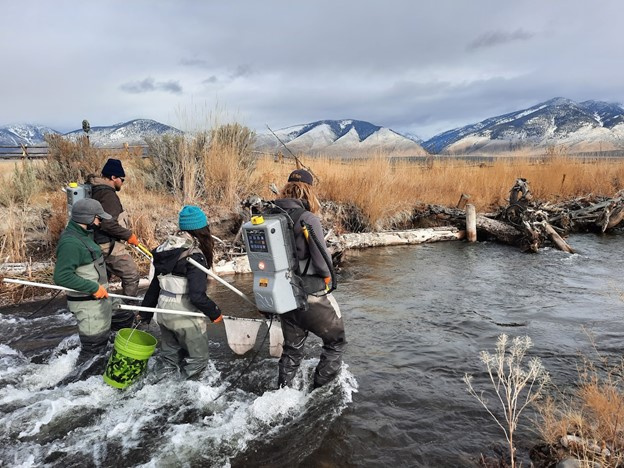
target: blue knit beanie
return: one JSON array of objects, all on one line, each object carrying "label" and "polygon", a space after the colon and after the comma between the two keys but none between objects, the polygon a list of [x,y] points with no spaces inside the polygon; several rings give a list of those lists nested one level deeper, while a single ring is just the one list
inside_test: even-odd
[{"label": "blue knit beanie", "polygon": [[101,174],[106,177],[114,176],[117,177],[125,177],[125,173],[120,160],[118,159],[109,158],[102,169]]},{"label": "blue knit beanie", "polygon": [[186,205],[182,209],[179,214],[179,226],[180,230],[189,231],[199,229],[204,227],[208,225],[208,221],[206,216],[202,210],[198,206]]}]

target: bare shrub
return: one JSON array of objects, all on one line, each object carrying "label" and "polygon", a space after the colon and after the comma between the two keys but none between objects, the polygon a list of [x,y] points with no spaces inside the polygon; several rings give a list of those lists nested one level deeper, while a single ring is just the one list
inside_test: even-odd
[{"label": "bare shrub", "polygon": [[39,191],[39,183],[37,179],[37,173],[32,161],[23,160],[18,166],[17,162],[14,166],[12,177],[0,185],[0,205],[7,207],[15,205],[25,205],[29,203],[34,195]]},{"label": "bare shrub", "polygon": [[498,337],[495,354],[491,354],[487,351],[481,351],[480,358],[485,365],[494,394],[503,413],[502,418],[496,410],[490,408],[484,391],[477,392],[473,385],[473,376],[465,374],[464,379],[468,392],[477,399],[502,430],[508,445],[511,466],[515,467],[515,449],[513,436],[517,428],[520,416],[524,409],[541,396],[544,385],[549,382],[549,376],[538,357],[530,359],[527,369],[523,368],[523,361],[527,351],[532,345],[531,339],[527,336],[513,338],[509,347],[509,338],[506,334],[502,334]]},{"label": "bare shrub", "polygon": [[539,431],[545,442],[558,447],[564,446],[565,451],[582,462],[583,466],[621,467],[624,463],[624,360],[620,360],[616,365],[610,364],[601,357],[598,365],[585,357],[579,371],[579,383],[571,393],[559,392],[542,403],[538,406],[540,418]]},{"label": "bare shrub", "polygon": [[206,179],[206,193],[208,201],[213,204],[221,204],[232,209],[238,206],[245,195],[254,190],[254,185],[251,178],[251,174],[255,166],[255,159],[252,152],[255,135],[250,129],[237,123],[219,125],[211,131],[211,138],[209,151],[204,154],[204,160]]},{"label": "bare shrub", "polygon": [[109,155],[107,151],[90,146],[87,136],[78,137],[75,141],[60,135],[48,134],[45,139],[49,146],[48,155],[42,167],[37,171],[40,178],[46,185],[48,189],[55,190],[71,182],[80,182],[85,181],[88,175],[99,173]]},{"label": "bare shrub", "polygon": [[27,259],[25,238],[24,207],[16,204],[10,204],[3,212],[3,223],[4,227],[0,233],[0,261],[5,262],[22,262]]},{"label": "bare shrub", "polygon": [[150,164],[141,163],[140,167],[146,174],[145,188],[163,191],[172,194],[178,202],[182,204],[202,201],[208,203],[234,208],[240,202],[242,195],[248,193],[248,188],[252,185],[250,176],[254,163],[252,151],[254,133],[246,127],[236,123],[219,126],[208,132],[203,131],[190,136],[165,135],[147,139]]}]

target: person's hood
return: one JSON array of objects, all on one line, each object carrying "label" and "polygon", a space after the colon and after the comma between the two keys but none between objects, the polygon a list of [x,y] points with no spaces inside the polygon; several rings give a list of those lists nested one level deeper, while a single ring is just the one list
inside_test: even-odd
[{"label": "person's hood", "polygon": [[291,198],[283,198],[281,199],[277,199],[273,201],[276,205],[283,209],[291,209],[304,208],[307,210],[310,208],[306,200]]},{"label": "person's hood", "polygon": [[109,186],[107,181],[108,180],[98,176],[90,176],[87,182],[93,186],[102,185],[104,185],[114,190],[114,188]]},{"label": "person's hood", "polygon": [[167,274],[172,272],[182,253],[193,246],[193,240],[190,236],[186,236],[169,236],[161,245],[157,247],[153,254],[153,262],[156,275]]}]

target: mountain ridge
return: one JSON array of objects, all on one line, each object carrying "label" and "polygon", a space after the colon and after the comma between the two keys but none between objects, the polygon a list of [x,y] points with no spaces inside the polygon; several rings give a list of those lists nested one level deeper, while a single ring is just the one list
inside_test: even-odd
[{"label": "mountain ridge", "polygon": [[[521,151],[542,151],[551,146],[562,146],[572,152],[624,150],[624,107],[618,103],[594,100],[578,102],[562,97],[556,97],[527,108],[504,114],[442,132],[424,141],[413,135],[401,133],[386,127],[357,119],[322,120],[286,127],[270,133],[260,133],[256,135],[255,149],[261,152],[284,152],[283,144],[289,151],[319,155],[362,156],[376,153],[397,156],[421,156],[430,154],[453,155]],[[181,130],[150,119],[134,119],[107,126],[92,127],[89,133],[90,141],[97,146],[108,147],[124,144],[145,144],[145,138],[166,133],[183,134]],[[0,146],[38,145],[45,143],[44,134],[61,134],[50,127],[27,124],[0,125]],[[63,134],[69,138],[76,138],[85,133],[80,129]]]},{"label": "mountain ridge", "polygon": [[527,149],[543,149],[549,146],[560,145],[576,151],[624,149],[624,109],[620,104],[591,100],[578,103],[567,98],[557,97],[528,108],[490,118],[438,134],[423,143],[424,148],[435,154],[457,154],[486,153]]}]

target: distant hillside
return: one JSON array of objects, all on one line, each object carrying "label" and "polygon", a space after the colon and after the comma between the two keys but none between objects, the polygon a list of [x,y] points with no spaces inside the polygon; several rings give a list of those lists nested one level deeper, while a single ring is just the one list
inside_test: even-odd
[{"label": "distant hillside", "polygon": [[[119,146],[125,143],[132,145],[145,144],[145,137],[160,135],[167,133],[180,134],[184,133],[173,127],[148,119],[137,119],[109,126],[92,127],[89,133],[90,142],[94,145],[102,147]],[[44,136],[49,133],[60,134],[60,132],[47,127],[29,124],[0,126],[0,146],[18,146],[22,144],[30,146],[45,145]],[[75,138],[84,135],[83,129],[63,134],[69,138]]]},{"label": "distant hillside", "polygon": [[[148,119],[136,119],[130,121],[109,126],[91,127],[89,134],[90,142],[94,145],[102,147],[117,146],[127,143],[131,145],[136,145],[145,144],[145,137],[149,137],[156,136],[168,133],[177,134],[183,134],[183,132],[173,127]],[[84,135],[83,129],[68,132],[66,135],[71,138],[75,138]]]},{"label": "distant hillside", "polygon": [[562,146],[573,152],[593,151],[624,150],[624,108],[619,104],[596,101],[586,101],[579,103],[563,98],[555,98],[526,109],[487,119],[480,122],[441,133],[424,142],[423,146],[429,151],[436,154],[455,154],[490,153],[523,149],[544,149],[550,146]]},{"label": "distant hillside", "polygon": [[0,146],[19,146],[23,144],[28,146],[39,145],[44,142],[44,136],[49,133],[54,134],[59,134],[60,132],[44,126],[24,124],[13,124],[13,125],[0,126]]},{"label": "distant hillside", "polygon": [[[412,138],[400,134],[392,130],[363,121],[348,119],[346,120],[324,120],[286,128],[274,131],[278,138],[294,153],[354,156],[375,153],[416,156],[427,154],[419,142]],[[256,149],[260,151],[273,152],[284,151],[282,145],[272,133],[257,134]]]}]

